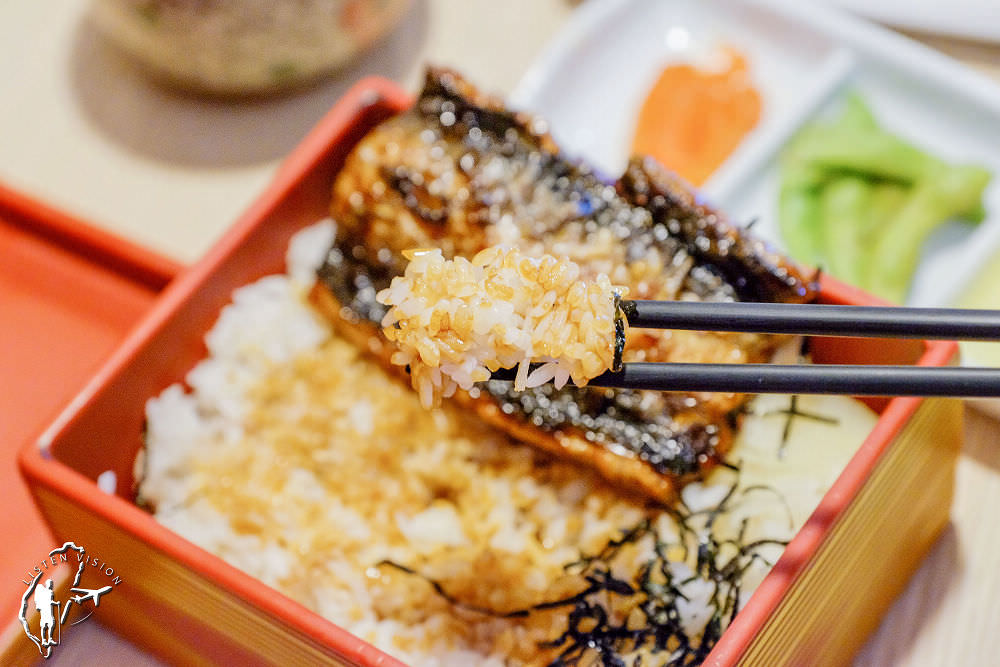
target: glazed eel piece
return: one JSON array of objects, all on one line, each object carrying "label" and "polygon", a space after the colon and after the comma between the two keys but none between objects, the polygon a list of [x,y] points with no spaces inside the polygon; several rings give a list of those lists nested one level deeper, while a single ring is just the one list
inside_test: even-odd
[{"label": "glazed eel piece", "polygon": [[[684,183],[650,159],[634,158],[619,181],[603,179],[589,168],[562,155],[540,119],[506,109],[501,101],[483,94],[452,70],[429,68],[423,92],[411,109],[376,126],[352,151],[334,183],[331,213],[338,226],[337,237],[320,270],[311,298],[341,334],[370,350],[390,368],[390,350],[377,329],[385,311],[374,296],[405,268],[404,249],[439,246],[446,256],[471,256],[489,245],[512,244],[529,253],[548,253],[573,259],[588,274],[607,273],[615,285],[628,285],[630,298],[805,302],[815,297],[815,284],[801,270],[700,201]],[[691,394],[544,386],[518,393],[504,382],[487,382],[452,399],[519,439],[597,470],[614,483],[669,503],[682,483],[698,476],[728,450],[747,397],[733,394]],[[767,361],[778,339],[763,335],[631,330],[624,360],[746,362]]]}]

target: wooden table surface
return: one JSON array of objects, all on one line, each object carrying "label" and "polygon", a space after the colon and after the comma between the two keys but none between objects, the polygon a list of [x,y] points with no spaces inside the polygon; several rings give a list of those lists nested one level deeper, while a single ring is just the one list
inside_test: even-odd
[{"label": "wooden table surface", "polygon": [[[501,93],[511,90],[546,43],[568,17],[574,4],[563,0],[464,1],[416,0],[403,27],[333,81],[291,96],[236,104],[199,100],[159,89],[98,38],[86,17],[86,0],[0,3],[0,84],[5,100],[0,105],[0,180],[186,263],[200,256],[264,186],[283,156],[353,81],[363,74],[382,74],[416,90],[423,62],[454,64],[485,88]],[[991,515],[1000,502],[1000,422],[969,411],[965,443],[957,474],[957,492],[949,528],[857,660],[858,665],[985,665],[1000,662],[1000,524]],[[94,624],[83,624],[46,664],[155,663],[153,659]],[[1000,83],[1000,46],[979,45],[941,38],[910,35],[970,65]]]}]

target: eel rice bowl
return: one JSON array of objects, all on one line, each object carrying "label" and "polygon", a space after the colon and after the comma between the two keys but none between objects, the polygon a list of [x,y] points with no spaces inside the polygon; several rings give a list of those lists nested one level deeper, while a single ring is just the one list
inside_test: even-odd
[{"label": "eel rice bowl", "polygon": [[706,655],[875,423],[875,415],[861,403],[842,397],[759,396],[751,402],[727,459],[702,481],[686,484],[676,504],[666,507],[608,483],[595,472],[519,442],[448,402],[427,411],[414,391],[341,336],[309,304],[310,261],[320,258],[334,226],[328,222],[301,232],[291,245],[289,275],[271,276],[238,290],[206,339],[210,355],[186,376],[186,388],[175,384],[147,404],[146,448],[138,461],[139,500],[165,526],[382,649],[413,665],[610,664],[697,664]]},{"label": "eel rice bowl", "polygon": [[[179,383],[148,401],[144,448],[136,462],[139,503],[170,529],[390,654],[414,665],[695,665],[702,661],[874,425],[876,416],[865,405],[845,397],[662,395],[548,386],[518,392],[486,382],[426,410],[405,375],[388,363],[389,347],[377,329],[386,310],[374,297],[402,272],[402,250],[436,246],[445,257],[472,256],[502,235],[527,254],[545,253],[559,240],[583,272],[603,273],[641,298],[745,298],[808,299],[813,288],[779,258],[757,252],[758,244],[678,194],[668,217],[647,171],[633,172],[625,184],[607,185],[557,160],[544,136],[520,133],[515,116],[455,96],[456,79],[432,70],[428,89],[412,111],[384,123],[359,144],[334,186],[334,218],[302,230],[289,245],[287,274],[269,276],[237,291],[206,338],[208,355]],[[411,224],[383,191],[382,210],[355,195],[363,180],[403,174],[390,185],[425,204],[416,169],[370,170],[383,156],[372,144],[426,129],[431,115],[438,133],[419,146],[418,154],[450,155],[448,128],[529,143],[539,155],[519,157],[520,146],[475,145],[471,168],[487,170],[468,192],[481,196],[483,177],[504,175],[490,160],[522,160],[556,172],[550,184],[602,198],[541,232],[512,228],[521,206],[570,211],[556,200],[536,206],[548,190],[522,189],[503,200],[465,235],[449,231],[414,244],[425,226]],[[781,339],[683,335],[680,340],[630,338],[628,348],[652,360],[723,353],[745,361],[771,357]],[[710,426],[727,441],[703,457],[665,459],[668,440],[686,452]],[[595,210],[598,247],[589,261],[571,237],[586,230]],[[603,270],[630,250],[645,258],[635,275]],[[597,448],[624,462],[624,475],[592,461]],[[401,234],[375,233],[382,216],[400,219]],[[622,216],[636,220],[634,241],[612,222]],[[455,224],[445,191],[434,200]],[[501,419],[482,417],[490,405]]]}]

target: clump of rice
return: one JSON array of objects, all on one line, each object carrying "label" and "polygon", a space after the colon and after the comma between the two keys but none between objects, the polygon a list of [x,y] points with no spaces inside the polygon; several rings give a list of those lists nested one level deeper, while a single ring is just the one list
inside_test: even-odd
[{"label": "clump of rice", "polygon": [[557,389],[571,380],[580,387],[615,364],[617,305],[626,288],[615,288],[604,273],[591,280],[582,280],[578,264],[548,255],[531,258],[517,249],[497,246],[482,250],[470,261],[461,257],[446,261],[439,249],[408,251],[406,273],[393,279],[390,287],[379,292],[377,300],[391,307],[382,322],[384,334],[398,346],[391,362],[410,367],[412,383],[427,408],[441,396],[451,396],[457,388],[470,389],[474,383],[488,380],[493,370],[518,367],[513,387],[519,391],[554,380]]},{"label": "clump of rice", "polygon": [[[210,355],[187,376],[189,390],[176,384],[148,402],[145,459],[139,474],[139,498],[162,524],[347,630],[414,666],[548,664],[564,652],[571,622],[589,630],[593,618],[578,618],[581,603],[608,622],[637,631],[651,621],[644,608],[656,610],[686,633],[695,649],[705,635],[719,632],[746,601],[783,549],[771,540],[788,540],[801,525],[873,425],[874,417],[862,404],[844,397],[799,397],[800,412],[836,418],[840,424],[798,417],[786,430],[789,396],[761,396],[753,402],[725,466],[718,466],[704,482],[686,485],[678,508],[652,507],[607,484],[591,472],[523,446],[449,405],[426,411],[413,391],[389,376],[357,348],[334,335],[304,299],[311,268],[329,246],[333,228],[329,221],[297,235],[289,252],[290,276],[271,276],[239,290],[208,337]],[[614,646],[624,664],[664,664],[680,646],[626,641]],[[614,657],[583,645],[579,664],[596,664]],[[576,599],[598,577],[614,584]],[[734,581],[718,581],[719,571],[740,571]],[[736,555],[734,544],[763,544]],[[531,613],[510,617],[503,614],[526,609]],[[649,580],[651,562],[660,578]],[[551,605],[573,597],[573,604]]]}]

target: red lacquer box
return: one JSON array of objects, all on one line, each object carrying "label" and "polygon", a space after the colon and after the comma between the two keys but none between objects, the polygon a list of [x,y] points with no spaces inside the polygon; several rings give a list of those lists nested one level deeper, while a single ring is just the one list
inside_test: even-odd
[{"label": "red lacquer box", "polygon": [[[353,88],[289,157],[268,189],[201,261],[180,273],[76,400],[20,454],[20,467],[57,541],[80,539],[99,546],[106,560],[128,565],[129,581],[100,605],[101,621],[147,649],[179,663],[390,665],[397,661],[168,530],[132,502],[132,465],[141,441],[145,401],[184,376],[206,353],[202,339],[235,288],[268,274],[282,271],[286,245],[293,232],[326,216],[333,178],[351,147],[376,123],[407,107],[411,99],[387,80],[368,79]],[[878,424],[706,661],[711,665],[843,664],[864,642],[947,522],[962,431],[962,403],[949,399],[901,398],[869,401],[881,414]],[[812,348],[816,362],[946,365],[956,356],[956,345],[947,342],[845,340],[817,338]],[[829,303],[875,303],[869,296],[829,280],[823,285],[822,300]],[[94,480],[107,469],[117,473],[117,493],[100,493]]]}]

